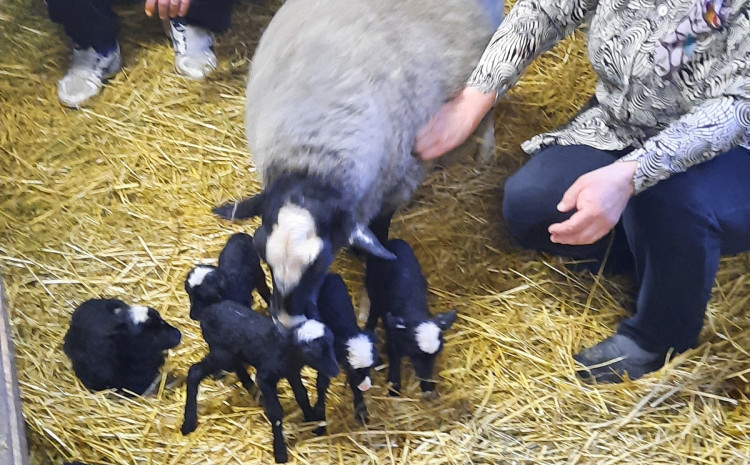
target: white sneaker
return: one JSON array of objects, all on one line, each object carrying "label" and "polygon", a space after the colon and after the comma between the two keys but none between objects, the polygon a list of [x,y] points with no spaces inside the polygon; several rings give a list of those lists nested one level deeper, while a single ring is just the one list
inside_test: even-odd
[{"label": "white sneaker", "polygon": [[117,73],[121,67],[120,49],[118,44],[116,49],[105,54],[98,53],[91,47],[84,49],[73,46],[71,53],[71,65],[66,75],[58,81],[58,98],[63,105],[73,108],[78,107],[92,97],[98,94],[106,79]]},{"label": "white sneaker", "polygon": [[217,68],[217,59],[213,49],[213,38],[210,31],[201,27],[184,24],[172,19],[170,23],[169,33],[175,53],[175,65],[177,72],[191,79],[199,80],[204,78]]}]

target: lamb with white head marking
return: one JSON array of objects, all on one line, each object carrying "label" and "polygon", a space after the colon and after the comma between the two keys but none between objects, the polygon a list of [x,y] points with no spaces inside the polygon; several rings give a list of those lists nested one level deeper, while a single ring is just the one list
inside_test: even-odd
[{"label": "lamb with white head marking", "polygon": [[95,391],[109,389],[125,390],[139,395],[144,393],[153,382],[164,362],[164,351],[176,346],[181,340],[181,332],[164,321],[155,309],[142,306],[131,306],[118,299],[90,299],[78,306],[72,316],[70,326],[64,338],[63,350],[72,362],[75,374],[87,388]]},{"label": "lamb with white head marking", "polygon": [[399,239],[394,239],[387,242],[385,247],[396,256],[396,260],[385,260],[375,257],[368,257],[366,267],[366,287],[370,303],[370,311],[366,325],[366,329],[373,330],[380,318],[384,320],[389,368],[388,379],[391,385],[390,395],[398,395],[401,388],[401,360],[404,356],[409,358],[420,381],[420,387],[425,397],[434,397],[435,383],[433,379],[435,360],[443,347],[443,332],[451,327],[456,318],[456,311],[452,310],[432,316],[429,310],[427,298],[427,283],[417,259],[408,243]]},{"label": "lamb with white head marking", "polygon": [[[262,223],[255,235],[256,246],[271,270],[274,286],[271,310],[285,325],[293,325],[315,314],[318,292],[336,252],[348,244],[382,258],[393,258],[380,242],[387,239],[390,220],[397,208],[409,201],[429,166],[411,154],[416,134],[445,101],[463,87],[502,16],[503,1],[488,0],[287,0],[275,15],[263,35],[252,60],[247,91],[246,132],[254,164],[262,178],[265,191],[249,199],[215,208],[215,213],[231,220],[261,215]],[[492,131],[492,118],[488,118],[483,130]]]},{"label": "lamb with white head marking", "polygon": [[[347,381],[353,394],[353,399],[355,419],[361,423],[367,423],[369,416],[362,393],[371,387],[370,370],[375,364],[378,357],[376,346],[376,338],[373,332],[360,329],[347,287],[339,274],[328,274],[321,288],[318,300],[318,308],[321,321],[329,327],[334,336],[334,345],[336,357],[340,365],[347,376]],[[328,386],[320,379],[318,385],[318,403],[315,407],[325,409],[325,393]]]},{"label": "lamb with white head marking", "polygon": [[200,309],[196,314],[201,326],[203,336],[209,347],[209,353],[199,362],[190,367],[188,374],[185,413],[181,431],[185,435],[195,430],[197,423],[197,397],[199,384],[204,378],[222,370],[234,371],[245,388],[250,390],[254,383],[248,374],[247,367],[252,365],[256,370],[256,382],[261,392],[266,415],[272,426],[274,456],[277,463],[285,463],[288,457],[282,429],[283,409],[278,399],[277,386],[281,379],[287,379],[302,410],[305,421],[321,421],[310,405],[307,392],[301,380],[300,371],[305,366],[310,366],[322,376],[330,378],[338,374],[339,368],[336,362],[333,346],[333,335],[320,321],[310,320],[291,330],[282,330],[269,318],[253,311],[248,307],[230,300],[207,302],[201,300],[203,295],[213,296],[213,292],[201,292],[202,283],[185,286],[191,298],[191,305],[197,305]]}]

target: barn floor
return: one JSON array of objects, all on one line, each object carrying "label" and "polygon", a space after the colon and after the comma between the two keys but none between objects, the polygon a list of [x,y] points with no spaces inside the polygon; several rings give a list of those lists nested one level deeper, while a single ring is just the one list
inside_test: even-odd
[{"label": "barn floor", "polygon": [[[55,84],[67,66],[66,42],[62,30],[49,22],[43,0],[5,0],[0,11],[0,183],[0,272],[5,279],[32,464],[56,464],[72,459],[104,464],[264,464],[272,462],[270,429],[260,405],[231,376],[202,383],[198,430],[187,438],[180,435],[186,369],[206,352],[198,326],[188,318],[188,300],[181,286],[187,272],[196,262],[213,263],[230,232],[255,229],[256,223],[230,225],[210,215],[211,206],[258,191],[259,186],[244,142],[244,88],[249,61],[260,34],[281,1],[236,2],[231,30],[218,40],[219,71],[206,82],[189,82],[174,74],[171,50],[158,23],[142,15],[142,2],[119,5],[124,67],[89,108],[75,112],[59,106]],[[414,202],[394,220],[393,235],[412,243],[429,280],[434,312],[456,307],[459,314],[439,362],[439,400],[422,402],[413,373],[405,372],[405,394],[398,399],[386,396],[384,371],[377,372],[368,399],[372,421],[366,427],[355,423],[342,376],[334,382],[329,403],[329,434],[316,438],[311,432],[315,425],[304,424],[287,385],[282,387],[291,462],[302,464],[626,464],[746,464],[750,458],[750,318],[750,255],[722,260],[700,347],[677,357],[664,369],[637,382],[592,388],[576,379],[571,354],[611,334],[632,305],[629,279],[570,271],[566,261],[513,248],[499,216],[503,181],[527,159],[518,146],[526,138],[564,122],[591,95],[594,79],[586,61],[582,36],[575,36],[541,58],[499,106],[496,121],[497,158],[489,165],[457,164],[437,170],[423,186]],[[87,391],[76,379],[60,346],[71,314],[78,303],[95,296],[114,296],[151,306],[183,331],[183,342],[171,351],[163,371],[168,375],[152,397],[134,398]],[[344,275],[357,304],[362,290],[362,263],[344,254],[334,267]]]}]

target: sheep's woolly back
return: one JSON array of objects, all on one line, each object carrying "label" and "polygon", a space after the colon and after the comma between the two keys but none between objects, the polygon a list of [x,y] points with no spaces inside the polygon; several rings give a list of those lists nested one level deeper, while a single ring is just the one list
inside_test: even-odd
[{"label": "sheep's woolly back", "polygon": [[308,210],[292,204],[287,204],[279,210],[277,222],[268,238],[266,246],[266,256],[268,264],[274,271],[274,278],[277,291],[285,295],[288,289],[296,287],[304,269],[317,258],[323,246],[321,238],[317,236],[315,224],[312,216]]},{"label": "sheep's woolly back", "polygon": [[323,336],[325,332],[325,326],[320,322],[316,320],[308,320],[300,326],[297,330],[297,339],[304,343],[312,341],[319,338]]},{"label": "sheep's woolly back", "polygon": [[352,368],[357,369],[371,367],[374,363],[373,352],[373,345],[371,340],[364,334],[359,334],[349,339],[346,344],[347,348],[347,359]]},{"label": "sheep's woolly back", "polygon": [[475,0],[286,0],[267,28],[253,57],[247,91],[247,137],[254,162],[267,186],[281,174],[298,171],[319,175],[356,197],[352,207],[359,222],[366,224],[384,205],[396,207],[408,200],[424,176],[424,165],[410,154],[417,131],[448,98],[464,85],[493,32],[489,16]]},{"label": "sheep's woolly back", "polygon": [[415,337],[419,349],[428,354],[434,354],[440,349],[440,336],[441,330],[434,322],[428,321],[422,323],[415,328]]},{"label": "sheep's woolly back", "polygon": [[203,265],[199,265],[194,268],[190,273],[187,280],[188,285],[192,288],[194,288],[202,284],[206,276],[215,271],[214,267]]}]

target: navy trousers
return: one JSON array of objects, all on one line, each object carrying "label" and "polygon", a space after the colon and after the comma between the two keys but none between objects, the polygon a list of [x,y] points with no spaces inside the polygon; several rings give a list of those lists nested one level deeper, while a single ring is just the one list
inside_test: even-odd
[{"label": "navy trousers", "polygon": [[[695,346],[703,323],[705,311],[721,256],[750,250],[750,150],[739,147],[660,182],[631,198],[616,228],[611,257],[618,261],[634,260],[638,289],[635,315],[619,323],[618,332],[630,337],[646,350],[660,351],[672,348],[680,352]],[[603,259],[610,238],[606,237],[591,245],[573,246],[552,243],[549,239],[548,225],[567,219],[573,212],[562,214],[555,207],[569,186],[582,174],[612,163],[623,153],[604,152],[587,146],[554,146],[541,151],[506,182],[503,212],[510,232],[522,246],[555,254],[581,259]]]},{"label": "navy trousers", "polygon": [[[112,7],[116,0],[47,0],[48,9],[51,20],[62,25],[67,35],[82,48],[92,47],[100,53],[115,48],[119,27],[119,20]],[[230,26],[232,0],[192,0],[187,15],[181,20],[188,24],[203,27],[217,33],[224,32]]]}]

